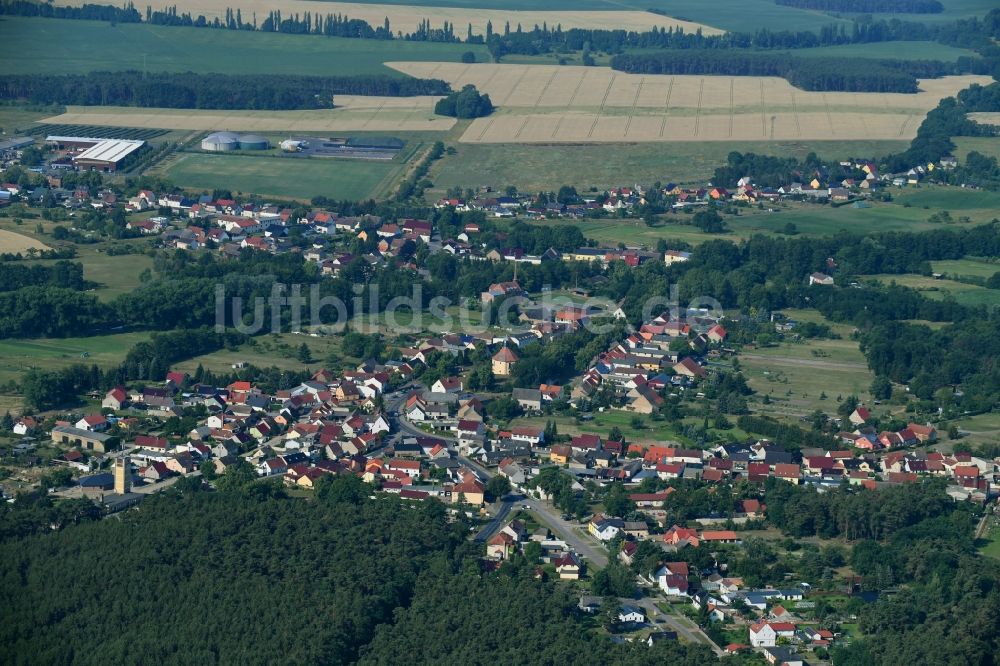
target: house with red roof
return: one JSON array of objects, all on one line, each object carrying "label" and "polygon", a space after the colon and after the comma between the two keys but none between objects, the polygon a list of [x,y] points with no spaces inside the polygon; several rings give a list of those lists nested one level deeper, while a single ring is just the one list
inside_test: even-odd
[{"label": "house with red roof", "polygon": [[666,544],[675,546],[679,548],[688,545],[698,547],[700,541],[696,530],[675,525],[665,532],[663,539]]}]

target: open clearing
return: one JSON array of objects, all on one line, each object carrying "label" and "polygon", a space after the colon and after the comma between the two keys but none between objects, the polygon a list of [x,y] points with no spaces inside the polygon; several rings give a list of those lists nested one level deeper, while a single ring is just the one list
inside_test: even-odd
[{"label": "open clearing", "polygon": [[52,249],[46,245],[35,239],[18,233],[0,229],[0,253],[13,253],[24,252],[33,248],[40,251]]},{"label": "open clearing", "polygon": [[362,97],[345,95],[335,97],[336,108],[300,111],[234,111],[114,107],[93,107],[71,106],[63,114],[46,119],[46,123],[78,124],[123,127],[142,127],[181,130],[220,130],[265,132],[270,131],[293,132],[341,132],[360,131],[383,132],[418,131],[447,131],[454,126],[456,119],[434,115],[433,107],[437,97]]},{"label": "open clearing", "polygon": [[712,141],[878,139],[911,140],[924,115],[942,99],[974,83],[989,83],[989,76],[960,76],[921,81],[920,94],[811,92],[796,89],[783,79],[770,77],[687,76],[629,74],[605,68],[569,66],[390,62],[386,65],[413,76],[444,79],[457,88],[470,83],[489,95],[499,111],[488,117],[474,120],[460,140],[467,143],[609,143],[662,141]]},{"label": "open clearing", "polygon": [[79,338],[12,339],[0,341],[0,383],[16,380],[28,369],[55,370],[75,364],[96,364],[103,368],[113,367],[123,362],[127,353],[136,343],[149,340],[150,336],[148,331]]},{"label": "open clearing", "polygon": [[341,200],[363,200],[384,194],[395,182],[405,167],[405,162],[401,160],[375,161],[278,157],[200,153],[184,153],[166,169],[166,177],[180,187],[197,190],[227,189],[237,192],[305,200],[321,195]]},{"label": "open clearing", "polygon": [[947,279],[936,279],[932,277],[914,274],[904,274],[900,275],[890,274],[865,276],[866,279],[873,279],[885,284],[895,283],[919,291],[928,298],[936,300],[954,299],[958,304],[972,307],[984,305],[990,308],[1000,307],[1000,290],[992,289],[970,284],[963,283]]},{"label": "open clearing", "polygon": [[[278,10],[285,16],[310,12],[314,14],[340,14],[352,19],[360,19],[380,28],[387,17],[393,32],[415,33],[422,21],[430,20],[433,28],[440,28],[445,21],[456,25],[456,33],[464,35],[470,23],[475,34],[485,34],[487,22],[492,22],[495,31],[500,31],[508,21],[513,29],[519,24],[526,30],[545,24],[554,27],[560,24],[564,29],[577,28],[594,28],[648,31],[653,27],[680,28],[692,33],[701,28],[704,34],[719,34],[720,30],[705,25],[639,10],[599,11],[573,11],[486,9],[452,7],[332,2],[319,2],[307,0],[241,0],[237,4],[227,0],[179,0],[172,4],[180,13],[188,12],[195,16],[202,14],[207,18],[224,17],[228,8],[239,7],[243,19],[250,22],[255,12],[261,22],[270,10]],[[58,0],[53,4],[75,6],[83,4],[82,0]]]}]

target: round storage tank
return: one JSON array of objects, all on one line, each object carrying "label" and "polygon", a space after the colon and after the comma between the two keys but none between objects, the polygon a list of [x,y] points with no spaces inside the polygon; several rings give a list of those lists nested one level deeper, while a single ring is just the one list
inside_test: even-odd
[{"label": "round storage tank", "polygon": [[241,150],[266,150],[270,148],[270,145],[268,139],[262,136],[253,134],[243,134],[238,137]]},{"label": "round storage tank", "polygon": [[211,151],[230,151],[239,149],[240,145],[239,137],[235,134],[228,132],[217,132],[207,136],[202,140],[201,145],[202,150]]}]

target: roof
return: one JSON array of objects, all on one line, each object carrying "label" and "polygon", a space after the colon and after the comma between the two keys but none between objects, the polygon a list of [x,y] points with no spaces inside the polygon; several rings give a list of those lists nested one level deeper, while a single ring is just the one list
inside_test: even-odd
[{"label": "roof", "polygon": [[517,361],[519,357],[511,350],[507,347],[502,347],[492,358],[496,361],[508,363],[513,363]]},{"label": "roof", "polygon": [[133,152],[143,146],[145,142],[140,140],[106,139],[89,148],[75,157],[74,160],[83,160],[87,159],[92,160],[112,162],[119,162]]}]

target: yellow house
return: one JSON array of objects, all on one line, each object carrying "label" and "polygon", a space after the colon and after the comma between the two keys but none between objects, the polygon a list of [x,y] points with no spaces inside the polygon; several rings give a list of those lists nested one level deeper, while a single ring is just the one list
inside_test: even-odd
[{"label": "yellow house", "polygon": [[514,364],[518,361],[518,357],[512,350],[505,346],[496,353],[492,358],[492,373],[497,376],[506,377],[511,375]]}]

